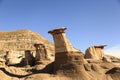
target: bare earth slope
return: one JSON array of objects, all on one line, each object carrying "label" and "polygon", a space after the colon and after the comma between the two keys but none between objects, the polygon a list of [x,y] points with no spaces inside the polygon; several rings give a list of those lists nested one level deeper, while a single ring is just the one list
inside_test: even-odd
[{"label": "bare earth slope", "polygon": [[[87,54],[88,57],[86,58],[81,51],[75,50],[68,40],[67,39],[65,35],[65,32],[66,28],[61,28],[59,29],[55,29],[51,31],[50,31],[53,36],[55,44],[55,50],[53,44],[46,39],[40,35],[29,30],[21,30],[10,32],[0,32],[0,80],[120,80],[120,59],[112,56],[105,55],[104,56],[104,52],[100,50],[103,50],[103,47],[99,46],[95,46],[86,52],[92,55],[96,54],[95,58],[94,56],[92,58]],[[42,53],[43,55],[42,49],[44,48],[38,47],[36,50],[34,44],[38,43],[37,44],[39,43],[44,45],[48,55],[48,58],[43,59],[42,61],[40,60],[32,66],[28,64],[29,62],[28,60],[32,61],[31,57],[27,56],[25,59],[27,65],[23,66],[7,65],[6,62],[9,62],[9,59],[14,62],[19,63],[19,61],[18,59],[22,57],[20,56],[25,54],[25,55],[29,54],[34,56],[33,57],[34,59],[37,52],[38,54],[38,59]],[[33,53],[25,53],[26,50],[29,50]],[[8,55],[6,51],[8,51],[10,52],[9,57]],[[13,54],[11,59],[11,57],[10,54]],[[98,56],[102,54],[103,54],[102,56]],[[8,56],[7,59],[6,58],[7,55]],[[96,56],[97,57],[99,58],[96,59]],[[91,53],[95,52],[94,53],[94,54]],[[55,56],[55,60],[54,58]]]},{"label": "bare earth slope", "polygon": [[0,32],[0,53],[3,54],[3,52],[9,51],[10,52],[14,54],[14,53],[17,54],[17,53],[20,54],[24,54],[25,50],[30,50],[35,56],[35,49],[34,44],[39,43],[43,44],[45,47],[47,51],[48,55],[52,55],[54,52],[54,48],[53,43],[49,42],[46,38],[42,37],[40,34],[33,32],[29,30],[16,30],[18,31],[4,32]]},{"label": "bare earth slope", "polygon": [[31,31],[29,30],[16,30],[18,31],[6,32],[0,32],[0,50],[12,50],[10,49],[19,51],[24,50],[35,50],[34,46],[32,46],[36,43],[41,43],[45,44],[46,48],[48,48],[48,51],[53,51],[53,44],[39,34]]}]

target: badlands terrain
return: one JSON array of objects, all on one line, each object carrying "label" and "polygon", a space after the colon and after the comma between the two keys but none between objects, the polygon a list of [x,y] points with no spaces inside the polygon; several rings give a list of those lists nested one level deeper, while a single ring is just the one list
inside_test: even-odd
[{"label": "badlands terrain", "polygon": [[65,32],[67,28],[60,28],[52,30],[51,30],[47,32],[53,36],[54,43],[52,43],[45,38],[40,35],[40,34],[33,32],[29,30],[20,30],[8,32],[0,32],[0,80],[120,80],[120,59],[116,57],[111,56],[104,53],[104,47],[107,46],[102,44],[100,45],[93,45],[86,49],[85,53],[82,52],[73,47],[71,43],[67,38],[66,36],[66,32]]}]

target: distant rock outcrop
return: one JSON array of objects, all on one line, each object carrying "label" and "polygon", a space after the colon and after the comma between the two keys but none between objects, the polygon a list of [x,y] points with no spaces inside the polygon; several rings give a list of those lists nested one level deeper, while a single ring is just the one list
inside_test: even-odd
[{"label": "distant rock outcrop", "polygon": [[103,50],[106,45],[97,45],[99,46],[94,46],[90,47],[86,50],[85,54],[84,58],[85,56],[85,59],[102,59],[104,55],[104,51]]}]

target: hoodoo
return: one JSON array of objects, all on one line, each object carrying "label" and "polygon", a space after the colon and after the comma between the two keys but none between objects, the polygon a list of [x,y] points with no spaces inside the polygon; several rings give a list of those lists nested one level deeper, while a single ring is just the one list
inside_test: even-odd
[{"label": "hoodoo", "polygon": [[45,59],[47,59],[47,52],[44,45],[39,43],[40,44],[36,44],[34,45],[36,49],[36,53],[35,57],[36,63],[40,63]]},{"label": "hoodoo", "polygon": [[46,39],[39,35],[33,32],[26,30],[20,30],[13,32],[0,32],[0,80],[27,80],[120,80],[120,59],[109,55],[105,55],[104,50],[105,45],[102,45],[92,46],[87,49],[85,55],[80,51],[74,48],[69,40],[67,39],[66,34],[66,28],[62,27],[64,28],[59,28],[51,30],[47,33],[50,33],[53,37],[54,41],[54,45]]},{"label": "hoodoo", "polygon": [[[59,73],[57,74],[61,74],[61,73],[68,76],[77,77],[78,77],[80,73],[81,77],[82,78],[88,80],[87,77],[87,73],[85,71],[83,66],[84,62],[83,56],[82,52],[78,51],[75,51],[75,50],[71,44],[66,37],[65,30],[68,28],[57,28],[59,29],[55,29],[48,32],[48,33],[52,34],[53,38],[54,38],[55,50],[55,57],[54,68],[54,72]],[[71,74],[72,73],[74,74]]]},{"label": "hoodoo", "polygon": [[88,59],[102,59],[104,55],[104,51],[103,50],[106,45],[95,45],[97,46],[92,46],[87,49],[85,54],[85,58]]}]

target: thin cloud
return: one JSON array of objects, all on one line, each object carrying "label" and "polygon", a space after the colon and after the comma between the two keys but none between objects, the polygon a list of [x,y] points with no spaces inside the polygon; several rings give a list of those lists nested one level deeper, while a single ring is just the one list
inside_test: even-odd
[{"label": "thin cloud", "polygon": [[119,57],[120,59],[120,45],[116,45],[116,46],[110,48],[106,50],[105,49],[105,54],[111,55],[117,57]]}]

